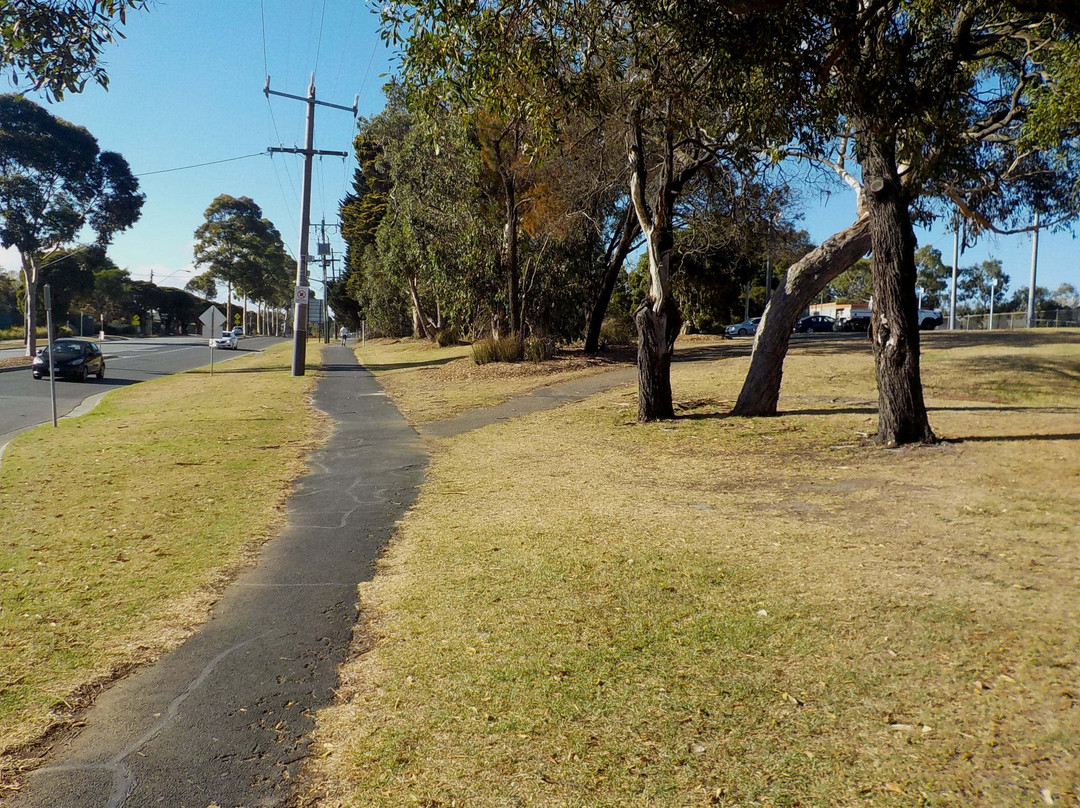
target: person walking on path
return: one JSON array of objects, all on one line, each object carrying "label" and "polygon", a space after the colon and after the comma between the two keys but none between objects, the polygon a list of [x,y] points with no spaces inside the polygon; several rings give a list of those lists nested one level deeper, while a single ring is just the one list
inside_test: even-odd
[{"label": "person walking on path", "polygon": [[341,346],[345,348],[349,332],[344,324],[340,329],[339,334],[341,341]]}]

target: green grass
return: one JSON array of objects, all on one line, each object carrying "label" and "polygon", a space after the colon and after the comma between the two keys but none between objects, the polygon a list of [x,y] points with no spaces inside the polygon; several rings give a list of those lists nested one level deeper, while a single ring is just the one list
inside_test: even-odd
[{"label": "green grass", "polygon": [[322,436],[324,419],[307,404],[314,376],[291,377],[286,345],[218,367],[212,378],[205,369],[128,387],[109,394],[91,414],[21,433],[7,448],[0,469],[0,667],[0,751],[36,739],[49,725],[66,720],[97,686],[130,665],[150,659],[176,644],[206,618],[216,590],[283,520],[282,506],[291,481],[302,471],[304,453]]},{"label": "green grass", "polygon": [[[368,631],[343,673],[342,703],[318,716],[320,804],[331,806],[913,806],[998,806],[1075,805],[1080,797],[1080,628],[1080,560],[1075,527],[1080,517],[1080,381],[1054,371],[1080,360],[1080,342],[1063,334],[1045,344],[1003,341],[1016,375],[995,385],[961,377],[948,399],[931,399],[934,428],[964,442],[894,450],[873,447],[873,362],[862,342],[838,350],[796,347],[788,361],[778,419],[725,418],[747,367],[746,358],[674,367],[673,386],[684,407],[676,421],[636,426],[633,387],[451,439],[440,445],[418,502],[402,524],[376,575],[359,593]],[[973,346],[956,363],[997,362],[999,348]],[[958,372],[930,350],[927,373],[942,380]],[[1020,407],[989,402],[1011,398],[1040,404]]]}]

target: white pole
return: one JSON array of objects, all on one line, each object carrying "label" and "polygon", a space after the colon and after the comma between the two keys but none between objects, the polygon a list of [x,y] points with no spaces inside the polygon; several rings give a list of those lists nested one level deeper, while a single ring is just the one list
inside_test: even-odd
[{"label": "white pole", "polygon": [[990,299],[989,322],[989,326],[988,330],[993,330],[994,304],[995,291],[997,283],[997,279],[991,279],[990,288]]},{"label": "white pole", "polygon": [[958,221],[954,234],[954,245],[951,282],[950,303],[949,330],[955,330],[957,326],[956,321],[957,277],[958,277],[958,262],[960,238],[960,224]]},{"label": "white pole", "polygon": [[1038,248],[1039,218],[1039,212],[1035,211],[1034,228],[1032,236],[1032,253],[1030,273],[1028,302],[1027,309],[1027,327],[1032,329],[1035,325],[1035,299],[1037,260]]}]

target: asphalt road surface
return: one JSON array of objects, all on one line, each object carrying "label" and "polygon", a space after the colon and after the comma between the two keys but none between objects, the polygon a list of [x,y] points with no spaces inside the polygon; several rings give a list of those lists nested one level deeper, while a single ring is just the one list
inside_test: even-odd
[{"label": "asphalt road surface", "polygon": [[[87,398],[135,383],[200,367],[210,363],[210,349],[205,338],[193,336],[121,340],[110,340],[100,343],[105,357],[106,371],[104,380],[91,379],[84,383],[57,379],[56,383],[57,415],[61,417],[72,411]],[[34,380],[29,368],[0,373],[0,446],[4,445],[19,432],[51,420],[48,379]],[[240,338],[238,350],[214,350],[214,364],[233,359],[248,352],[261,350],[281,340],[269,337]],[[3,356],[19,355],[21,351],[2,351]]]}]

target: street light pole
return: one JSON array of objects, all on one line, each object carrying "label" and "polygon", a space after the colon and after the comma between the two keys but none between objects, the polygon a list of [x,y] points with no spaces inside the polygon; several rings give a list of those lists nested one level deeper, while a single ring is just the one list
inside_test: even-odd
[{"label": "street light pole", "polygon": [[989,320],[989,325],[988,330],[993,330],[994,304],[995,291],[998,280],[996,277],[990,280],[990,297]]}]

